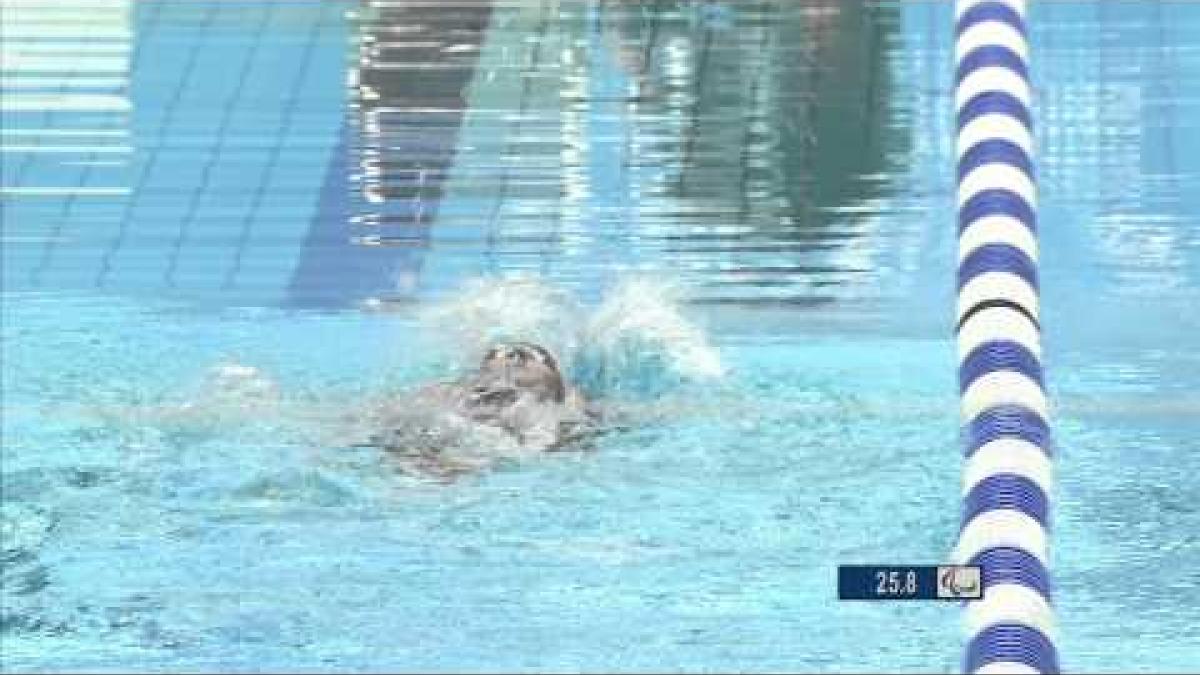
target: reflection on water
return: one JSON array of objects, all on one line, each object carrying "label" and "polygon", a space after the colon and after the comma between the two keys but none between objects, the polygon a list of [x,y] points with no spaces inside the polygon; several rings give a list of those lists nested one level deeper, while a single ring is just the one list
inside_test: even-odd
[{"label": "reflection on water", "polygon": [[350,76],[349,127],[355,141],[346,148],[351,154],[352,213],[349,220],[354,242],[377,246],[386,235],[388,244],[402,249],[393,278],[400,289],[411,289],[420,270],[421,255],[443,194],[441,187],[454,156],[460,127],[469,103],[465,95],[490,16],[490,2],[471,2],[451,6],[394,3],[387,0],[364,0],[358,15],[358,57]]},{"label": "reflection on water", "polygon": [[[947,317],[928,308],[952,306],[954,260],[950,8],[943,3],[841,0],[723,2],[715,0],[463,0],[453,3],[343,2],[76,0],[88,19],[46,0],[23,0],[5,8],[1,90],[3,288],[201,295],[221,303],[342,305],[370,296],[405,298],[442,294],[472,277],[528,271],[590,298],[631,271],[677,280],[703,302],[817,304],[852,315],[860,308],[947,335]],[[1157,306],[1192,304],[1200,276],[1196,157],[1200,158],[1196,34],[1200,5],[1181,2],[1124,3],[1082,1],[1038,4],[1032,23],[1037,101],[1046,307],[1070,305],[1099,286],[1114,300],[1155,296]]]},{"label": "reflection on water", "polygon": [[[29,251],[27,280],[36,285],[57,267],[73,265],[71,246],[60,254],[60,245],[73,234],[62,226],[72,217],[119,202],[131,193],[129,162],[131,156],[129,76],[133,39],[130,0],[66,7],[53,0],[28,0],[3,6],[3,37],[0,56],[0,159],[3,163],[0,203],[4,246],[21,245]],[[11,221],[19,213],[39,222]],[[28,210],[14,213],[17,203]]]},{"label": "reflection on water", "polygon": [[282,3],[271,0],[224,2],[178,2],[171,0],[4,1],[0,125],[3,143],[0,213],[3,217],[3,286],[8,291],[101,289],[105,292],[214,298],[221,302],[275,304],[293,268],[312,214],[343,106],[338,85],[344,80],[346,44],[340,7],[332,3]]},{"label": "reflection on water", "polygon": [[[888,122],[891,97],[885,43],[897,24],[896,10],[857,3],[546,2],[538,3],[466,3],[432,14],[415,8],[381,9],[370,2],[361,20],[363,55],[358,71],[362,205],[357,222],[376,230],[362,242],[427,250],[422,288],[435,291],[467,277],[521,269],[594,290],[625,270],[662,272],[695,287],[703,300],[811,302],[831,297],[828,289],[872,274],[860,240],[873,236],[873,221],[891,172],[889,154],[904,151],[906,130]],[[448,162],[457,133],[460,140],[455,166]]]},{"label": "reflection on water", "polygon": [[[1080,247],[1094,254],[1086,273],[1062,284],[1103,284],[1114,297],[1175,297],[1181,291],[1189,292],[1193,303],[1200,278],[1200,204],[1193,186],[1200,172],[1200,128],[1197,119],[1200,56],[1195,47],[1200,8],[1192,3],[1156,2],[1134,7],[1119,3],[1090,2],[1047,6],[1043,13],[1049,25],[1072,25],[1074,30],[1042,31],[1039,48],[1056,55],[1056,71],[1043,70],[1042,132],[1043,186],[1050,214],[1059,218],[1066,209],[1082,226],[1068,237],[1047,230],[1052,244],[1066,251]],[[1076,276],[1074,271],[1063,268],[1064,276]]]}]

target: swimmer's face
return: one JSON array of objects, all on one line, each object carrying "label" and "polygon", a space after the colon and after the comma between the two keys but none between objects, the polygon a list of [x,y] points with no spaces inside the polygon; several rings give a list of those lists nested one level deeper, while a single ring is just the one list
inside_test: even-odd
[{"label": "swimmer's face", "polygon": [[565,401],[565,386],[557,363],[549,351],[536,344],[521,342],[500,344],[492,347],[485,355],[480,367],[481,371],[502,376],[519,387],[535,392],[539,398],[561,402]]}]

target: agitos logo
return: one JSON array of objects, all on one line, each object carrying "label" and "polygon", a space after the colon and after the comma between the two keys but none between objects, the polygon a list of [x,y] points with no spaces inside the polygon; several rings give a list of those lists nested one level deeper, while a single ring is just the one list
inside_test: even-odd
[{"label": "agitos logo", "polygon": [[938,567],[937,584],[937,598],[942,599],[969,600],[982,598],[981,568],[977,566],[968,566],[955,565]]}]

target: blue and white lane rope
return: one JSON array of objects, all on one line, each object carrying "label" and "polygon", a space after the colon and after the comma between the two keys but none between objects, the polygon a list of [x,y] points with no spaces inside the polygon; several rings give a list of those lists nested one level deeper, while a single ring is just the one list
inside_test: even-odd
[{"label": "blue and white lane rope", "polygon": [[1048,533],[1051,486],[1051,445],[1041,363],[1037,267],[1036,192],[1024,0],[956,0],[956,104],[958,135],[958,220],[959,224],[958,319],[961,407],[965,444],[963,520],[955,553],[956,562],[982,566],[984,598],[966,604],[968,639],[964,666],[967,673],[1054,672],[1059,671],[1048,567]]}]

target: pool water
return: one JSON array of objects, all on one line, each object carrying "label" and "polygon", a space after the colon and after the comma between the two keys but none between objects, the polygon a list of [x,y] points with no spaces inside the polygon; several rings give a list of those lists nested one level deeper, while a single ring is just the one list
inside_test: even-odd
[{"label": "pool water", "polygon": [[[745,671],[948,672],[961,664],[961,610],[949,603],[839,603],[834,596],[837,564],[943,562],[958,534],[960,457],[952,312],[954,271],[950,7],[934,2],[459,2],[450,9],[375,1],[25,0],[5,4],[2,83],[3,235],[0,667],[4,670]],[[1195,502],[1200,472],[1200,195],[1200,4],[1036,2],[1030,18],[1039,109],[1043,318],[1057,448],[1053,552],[1062,664],[1075,672],[1187,672],[1200,663],[1200,511]],[[415,475],[362,442],[361,407],[466,368],[480,345],[497,336],[532,338],[552,346],[593,397],[625,412],[623,424],[575,451],[499,461],[490,469],[449,482]],[[225,387],[219,372],[251,367],[261,387]]]}]

